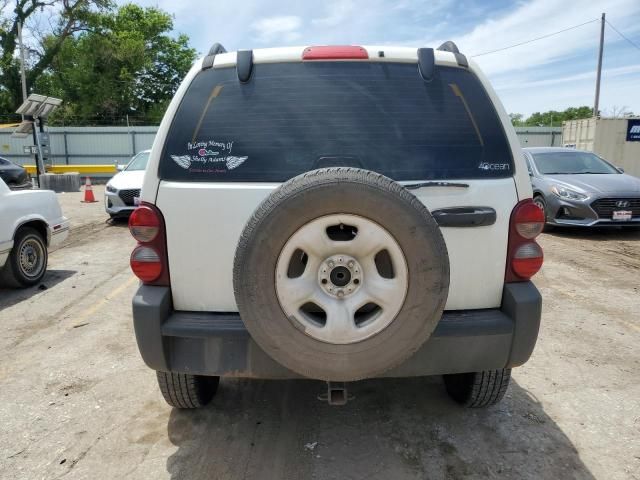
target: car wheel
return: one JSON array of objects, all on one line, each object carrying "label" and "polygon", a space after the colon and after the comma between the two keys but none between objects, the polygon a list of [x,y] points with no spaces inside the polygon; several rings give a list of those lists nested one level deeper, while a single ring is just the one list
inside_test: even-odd
[{"label": "car wheel", "polygon": [[14,245],[3,269],[0,273],[0,283],[6,286],[13,287],[26,287],[35,285],[40,281],[46,272],[48,257],[46,243],[40,232],[33,228],[29,227],[22,227],[16,233],[14,239]]},{"label": "car wheel", "polygon": [[490,406],[499,402],[504,396],[510,382],[511,369],[500,369],[479,372],[445,375],[443,377],[446,389],[451,398],[465,407],[474,408],[478,408]]},{"label": "car wheel", "polygon": [[187,374],[156,371],[157,379],[160,390],[165,400],[170,406],[183,409],[190,409],[199,408],[207,405],[211,400],[217,391],[219,380],[219,376],[202,376]]},{"label": "car wheel", "polygon": [[536,195],[533,197],[533,201],[543,212],[545,220],[545,224],[543,230],[549,232],[552,228],[552,226],[547,223],[547,216],[546,203],[543,196],[541,195]]},{"label": "car wheel", "polygon": [[240,315],[251,336],[266,353],[290,370],[309,378],[338,381],[350,381],[378,376],[409,358],[430,336],[441,317],[448,294],[449,280],[449,263],[447,249],[439,227],[425,206],[409,191],[391,179],[370,171],[351,168],[327,168],[309,172],[292,179],[271,194],[258,208],[244,229],[236,253],[234,268],[234,289]]},{"label": "car wheel", "polygon": [[544,199],[541,195],[535,195],[533,199],[533,202],[542,210],[545,215],[545,221],[546,219],[546,203]]}]

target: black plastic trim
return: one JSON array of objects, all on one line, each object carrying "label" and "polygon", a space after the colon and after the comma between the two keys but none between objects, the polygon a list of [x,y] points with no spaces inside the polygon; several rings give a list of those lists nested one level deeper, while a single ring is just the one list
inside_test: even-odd
[{"label": "black plastic trim", "polygon": [[514,329],[510,355],[507,367],[510,368],[522,365],[530,358],[536,343],[540,326],[542,307],[542,297],[531,281],[505,284],[502,301],[502,310],[505,314],[514,319]]},{"label": "black plastic trim", "polygon": [[215,56],[218,54],[227,52],[225,48],[219,43],[214,43],[210,49],[206,57],[204,58],[202,66],[202,70],[208,69],[213,67]]},{"label": "black plastic trim", "polygon": [[466,68],[470,67],[469,66],[466,56],[460,53],[454,53],[454,55],[459,66]]},{"label": "black plastic trim", "polygon": [[419,48],[417,52],[418,58],[418,66],[421,77],[426,81],[432,81],[435,71],[435,61],[434,50],[431,48]]},{"label": "black plastic trim", "polygon": [[169,366],[167,360],[167,351],[165,347],[166,343],[162,334],[162,326],[172,313],[172,303],[170,287],[149,286],[141,285],[133,298],[133,321],[136,338],[141,355],[146,364],[153,369],[163,371],[169,371]]},{"label": "black plastic trim", "polygon": [[249,334],[244,325],[240,317],[237,313],[216,313],[194,312],[174,312],[168,320],[162,327],[162,334],[166,336],[183,337],[188,337],[192,338],[196,337],[209,336],[213,334],[224,337],[231,336],[238,336],[247,337]]},{"label": "black plastic trim", "polygon": [[239,50],[237,53],[236,69],[238,78],[240,82],[244,83],[248,82],[251,76],[253,64],[253,54],[252,50]]},{"label": "black plastic trim", "polygon": [[[148,366],[156,370],[205,375],[282,379],[301,377],[273,360],[252,340],[238,313],[181,312],[172,310],[170,289],[166,287],[148,286],[141,285],[133,300],[133,313],[136,338],[143,359]],[[491,309],[445,312],[432,335],[413,356],[399,366],[383,374],[386,378],[472,372],[520,366],[528,360],[536,344],[541,314],[541,296],[532,282],[505,283],[501,309]]]},{"label": "black plastic trim", "polygon": [[440,51],[445,51],[453,53],[456,59],[457,64],[462,67],[467,68],[469,67],[468,61],[465,55],[461,54],[456,44],[452,41],[446,41],[436,49]]},{"label": "black plastic trim", "polygon": [[495,209],[488,207],[479,207],[469,206],[467,207],[453,207],[435,210],[431,212],[438,225],[442,227],[475,227],[494,225],[497,217]]}]

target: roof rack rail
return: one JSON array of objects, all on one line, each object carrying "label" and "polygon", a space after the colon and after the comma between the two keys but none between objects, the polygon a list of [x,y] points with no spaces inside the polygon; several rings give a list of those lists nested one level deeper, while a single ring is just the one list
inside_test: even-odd
[{"label": "roof rack rail", "polygon": [[447,51],[453,53],[460,53],[460,52],[456,44],[452,41],[447,41],[443,43],[436,49],[442,51]]},{"label": "roof rack rail", "polygon": [[208,69],[213,67],[214,61],[216,55],[221,53],[225,53],[228,51],[219,43],[214,43],[210,49],[206,57],[204,58],[202,66],[202,70]]},{"label": "roof rack rail", "polygon": [[449,52],[453,53],[459,66],[467,68],[469,67],[467,59],[465,55],[461,54],[456,44],[452,41],[446,41],[439,46],[436,50]]}]

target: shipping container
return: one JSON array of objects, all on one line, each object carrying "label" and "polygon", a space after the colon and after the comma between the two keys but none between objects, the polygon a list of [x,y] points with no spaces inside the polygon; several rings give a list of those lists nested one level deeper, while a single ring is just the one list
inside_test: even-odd
[{"label": "shipping container", "polygon": [[631,117],[629,118],[593,118],[568,121],[563,123],[562,145],[594,152],[606,160],[623,169],[629,174],[640,177],[640,117]]}]

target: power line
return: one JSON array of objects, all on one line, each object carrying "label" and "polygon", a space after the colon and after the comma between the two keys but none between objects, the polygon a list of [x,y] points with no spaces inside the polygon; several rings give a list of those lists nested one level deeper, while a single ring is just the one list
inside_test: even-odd
[{"label": "power line", "polygon": [[560,34],[595,22],[601,20],[598,18],[576,25],[548,34],[532,39],[511,45],[497,49],[480,53],[479,54],[471,55],[473,57],[477,57],[494,53],[502,51],[527,44],[533,42]]},{"label": "power line", "polygon": [[624,39],[626,40],[633,46],[639,50],[640,50],[640,46],[639,46],[634,42],[623,34],[607,20],[605,20],[608,25],[619,35]]}]

